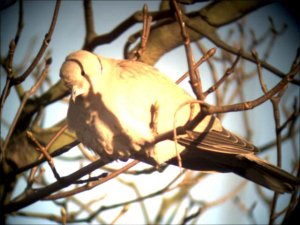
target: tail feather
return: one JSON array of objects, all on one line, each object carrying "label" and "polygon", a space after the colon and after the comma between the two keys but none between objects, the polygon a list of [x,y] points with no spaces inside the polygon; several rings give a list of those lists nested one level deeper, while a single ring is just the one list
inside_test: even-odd
[{"label": "tail feather", "polygon": [[240,159],[244,166],[233,171],[235,173],[243,177],[263,186],[270,189],[280,193],[289,192],[293,192],[300,183],[300,180],[283,170],[278,167],[271,164],[251,154],[245,155],[236,155],[237,159]]},{"label": "tail feather", "polygon": [[[243,139],[229,132],[224,129],[222,132],[214,131],[210,131],[206,133],[191,132],[188,136],[179,138],[178,143],[186,147],[186,148],[181,154],[182,165],[184,168],[201,171],[232,172],[254,182],[279,193],[292,192],[299,186],[300,180],[287,172],[278,167],[271,164],[266,161],[255,156],[255,146]],[[178,165],[177,157],[175,157],[165,162],[174,165]]]}]

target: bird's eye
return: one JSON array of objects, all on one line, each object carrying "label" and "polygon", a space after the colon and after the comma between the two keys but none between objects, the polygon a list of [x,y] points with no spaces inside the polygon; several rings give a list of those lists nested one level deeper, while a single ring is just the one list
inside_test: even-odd
[{"label": "bird's eye", "polygon": [[77,65],[78,63],[78,67],[79,66],[81,70],[81,74],[82,76],[86,76],[86,74],[84,70],[83,66],[80,61],[76,59],[71,58],[66,60],[67,61],[71,61],[76,63]]}]

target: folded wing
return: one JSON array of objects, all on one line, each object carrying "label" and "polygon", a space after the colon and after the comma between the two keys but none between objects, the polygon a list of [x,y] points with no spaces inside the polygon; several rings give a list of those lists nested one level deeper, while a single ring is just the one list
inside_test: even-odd
[{"label": "folded wing", "polygon": [[[182,167],[189,169],[203,171],[228,172],[232,172],[265,187],[280,193],[294,191],[297,185],[299,185],[299,179],[288,173],[278,167],[271,164],[266,161],[261,159],[253,154],[259,150],[254,145],[242,138],[224,129],[220,131],[211,130],[203,133],[192,131],[187,132],[186,136],[178,138],[177,142],[187,148],[181,153]],[[178,159],[175,157],[166,162],[170,164],[178,166]]]}]

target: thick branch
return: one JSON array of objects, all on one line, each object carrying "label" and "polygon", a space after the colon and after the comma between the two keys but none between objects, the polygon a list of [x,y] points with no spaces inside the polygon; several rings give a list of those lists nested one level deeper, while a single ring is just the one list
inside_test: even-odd
[{"label": "thick branch", "polygon": [[84,11],[86,27],[86,32],[85,43],[89,43],[96,35],[94,27],[93,10],[92,5],[92,1],[90,0],[84,0]]},{"label": "thick branch", "polygon": [[[237,20],[241,17],[259,8],[264,6],[271,1],[226,1],[215,1],[199,11],[193,12],[186,15],[195,24],[205,30],[205,33],[214,33],[217,28],[221,27]],[[168,52],[181,45],[182,41],[180,34],[180,29],[177,24],[177,21],[175,21],[170,23],[166,23],[165,25],[154,28],[152,28],[148,41],[146,50],[143,55],[141,59],[142,61],[152,65],[163,55]],[[203,35],[190,29],[186,29],[189,34],[191,41],[199,40]],[[226,17],[224,14],[224,8],[226,4]],[[136,49],[134,47],[133,51]]]}]

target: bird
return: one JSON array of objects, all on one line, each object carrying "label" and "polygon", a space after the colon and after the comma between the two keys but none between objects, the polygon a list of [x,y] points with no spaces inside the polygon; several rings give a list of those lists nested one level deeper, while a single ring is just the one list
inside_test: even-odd
[{"label": "bird", "polygon": [[74,131],[79,141],[88,148],[94,151],[100,158],[112,160],[121,160],[136,159],[155,166],[169,164],[192,170],[207,172],[233,173],[278,193],[292,192],[296,190],[299,184],[299,179],[280,168],[255,155],[258,151],[257,147],[242,137],[231,132],[223,127],[220,120],[214,115],[205,115],[199,123],[193,128],[168,139],[156,142],[158,136],[174,131],[176,127],[182,127],[201,113],[201,108],[196,99],[189,94],[156,68],[136,60],[112,59],[84,50],[79,50],[68,55],[62,65],[60,71],[60,77],[65,86],[70,90],[71,95],[66,119],[70,130]]}]

